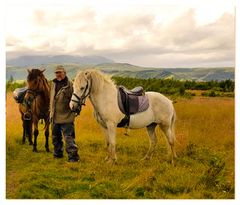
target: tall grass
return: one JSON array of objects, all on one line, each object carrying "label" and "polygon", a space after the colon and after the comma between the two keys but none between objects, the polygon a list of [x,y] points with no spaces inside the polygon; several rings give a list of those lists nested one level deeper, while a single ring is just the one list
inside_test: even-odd
[{"label": "tall grass", "polygon": [[[45,153],[44,142],[43,125],[40,125],[40,134],[38,138],[39,153],[33,153],[30,145],[21,145],[22,130],[20,116],[17,105],[14,100],[9,92],[6,101],[7,108],[6,119],[7,123],[6,134],[6,154],[7,158],[6,177],[6,198],[13,198],[128,198],[201,198],[234,198],[234,98],[210,98],[196,97],[191,100],[181,99],[174,105],[177,113],[176,136],[176,146],[178,158],[175,168],[171,165],[165,138],[158,128],[157,133],[159,142],[152,160],[139,162],[148,150],[149,142],[145,129],[131,130],[128,137],[124,135],[125,129],[117,129],[117,144],[118,164],[113,166],[106,164],[104,160],[106,149],[104,138],[99,126],[93,118],[92,107],[88,101],[75,123],[76,133],[76,141],[78,145],[81,159],[80,163],[68,163],[66,153],[63,159],[54,159],[51,153]],[[54,150],[51,144],[50,149]]]}]

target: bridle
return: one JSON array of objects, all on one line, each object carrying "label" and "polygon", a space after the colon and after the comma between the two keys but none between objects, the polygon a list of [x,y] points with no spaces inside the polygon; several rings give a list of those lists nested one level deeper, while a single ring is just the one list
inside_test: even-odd
[{"label": "bridle", "polygon": [[38,90],[28,89],[27,88],[25,96],[27,93],[31,93],[29,94],[33,95],[33,99],[32,97],[31,100],[24,99],[24,101],[26,105],[27,108],[26,113],[25,111],[23,118],[24,116],[24,120],[31,120],[32,118],[32,111],[31,107],[34,100],[36,100],[36,97],[41,94],[41,91]]},{"label": "bridle", "polygon": [[[89,81],[87,81],[87,84],[83,93],[80,97],[75,93],[72,94],[72,96],[71,101],[77,103],[77,108],[72,110],[72,112],[74,112],[76,116],[80,114],[81,109],[82,105],[84,106],[86,105],[85,102],[88,96],[90,95],[92,86],[92,82],[91,77]],[[73,99],[73,95],[76,99],[76,100]]]}]

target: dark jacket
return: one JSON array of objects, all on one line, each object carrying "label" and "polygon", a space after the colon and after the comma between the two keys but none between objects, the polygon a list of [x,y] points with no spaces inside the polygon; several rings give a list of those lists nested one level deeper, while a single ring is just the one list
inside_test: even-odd
[{"label": "dark jacket", "polygon": [[[54,79],[52,83],[50,97],[50,119],[52,119],[52,122],[61,124],[64,123],[69,123],[74,122],[75,116],[75,115],[71,110],[69,106],[69,105],[73,91],[73,85],[71,81],[67,80],[65,81],[63,85],[60,85],[60,89],[59,90],[59,85],[56,79]],[[56,91],[56,89],[57,85],[58,87]],[[56,92],[57,90],[57,94]]]}]

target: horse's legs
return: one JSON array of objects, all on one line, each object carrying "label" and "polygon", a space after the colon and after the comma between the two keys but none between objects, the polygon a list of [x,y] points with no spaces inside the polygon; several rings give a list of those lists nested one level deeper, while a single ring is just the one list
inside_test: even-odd
[{"label": "horse's legs", "polygon": [[156,123],[154,123],[150,124],[148,127],[147,125],[147,130],[149,137],[150,142],[150,146],[148,151],[144,158],[140,160],[145,160],[145,159],[147,160],[151,158],[154,150],[156,146],[157,142],[157,138],[156,136],[155,129],[157,125]]},{"label": "horse's legs", "polygon": [[106,161],[109,160],[110,156],[109,155],[108,148],[109,150],[109,142],[108,131],[105,127],[101,126],[103,132],[105,137],[107,152],[107,156],[105,158]]},{"label": "horse's legs", "polygon": [[32,121],[30,120],[24,120],[24,127],[25,137],[29,138],[28,139],[29,145],[30,145],[34,144],[32,142]]},{"label": "horse's legs", "polygon": [[108,140],[109,144],[108,148],[108,152],[109,156],[108,163],[112,163],[116,162],[117,159],[116,154],[115,148],[116,144],[116,128],[113,123],[110,122],[108,123],[107,124]]},{"label": "horse's legs", "polygon": [[171,149],[172,155],[172,164],[174,164],[174,161],[176,158],[177,157],[174,146],[175,144],[175,136],[174,129],[173,129],[169,126],[161,126],[162,129],[167,139],[169,145]]},{"label": "horse's legs", "polygon": [[[45,134],[45,148],[47,152],[50,152],[49,147],[49,124],[46,125]],[[48,123],[46,119],[45,121],[45,124]]]},{"label": "horse's legs", "polygon": [[27,124],[28,122],[29,130],[29,134],[28,138],[29,142],[29,145],[32,145],[33,144],[32,139],[32,121],[28,121]]},{"label": "horse's legs", "polygon": [[34,122],[34,139],[33,148],[33,152],[37,152],[37,138],[39,133],[38,128],[38,122]]},{"label": "horse's legs", "polygon": [[26,124],[25,126],[25,121],[22,119],[23,135],[22,138],[22,144],[25,144],[26,138],[26,127],[25,129]]}]

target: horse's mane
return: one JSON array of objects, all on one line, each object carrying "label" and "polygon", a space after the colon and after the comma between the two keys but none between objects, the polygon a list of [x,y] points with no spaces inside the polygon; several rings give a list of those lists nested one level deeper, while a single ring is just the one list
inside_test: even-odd
[{"label": "horse's mane", "polygon": [[115,86],[115,84],[113,80],[112,80],[110,75],[105,74],[102,72],[98,70],[94,69],[86,69],[88,70],[80,71],[77,75],[76,80],[79,79],[79,78],[84,76],[84,73],[89,72],[91,76],[92,80],[93,78],[92,84],[95,90],[98,90],[103,87],[104,83],[106,83],[112,86]]},{"label": "horse's mane", "polygon": [[43,81],[43,85],[45,89],[43,90],[47,89],[49,92],[50,87],[46,78],[42,72],[41,70],[37,69],[32,69],[30,73],[29,73],[27,77],[27,81],[31,81],[35,79],[39,76],[40,76]]},{"label": "horse's mane", "polygon": [[49,91],[50,91],[50,86],[48,82],[48,81],[44,75],[43,76],[42,78],[43,82],[43,86]]},{"label": "horse's mane", "polygon": [[42,82],[42,87],[38,89],[40,89],[40,91],[43,91],[43,98],[45,103],[48,103],[49,102],[50,94],[50,86],[48,82],[48,81],[44,75],[42,70],[38,69],[32,69],[29,73],[26,80],[31,81],[35,79],[39,76],[41,78]]},{"label": "horse's mane", "polygon": [[106,82],[110,84],[114,84],[115,85],[114,81],[112,80],[110,75],[105,74],[102,72],[101,71],[92,69],[93,70],[89,70],[91,74],[92,77],[98,79],[98,81],[102,81]]},{"label": "horse's mane", "polygon": [[27,79],[29,81],[31,81],[35,79],[39,76],[42,76],[43,75],[41,71],[42,70],[36,69],[32,69],[30,73],[28,74]]}]

